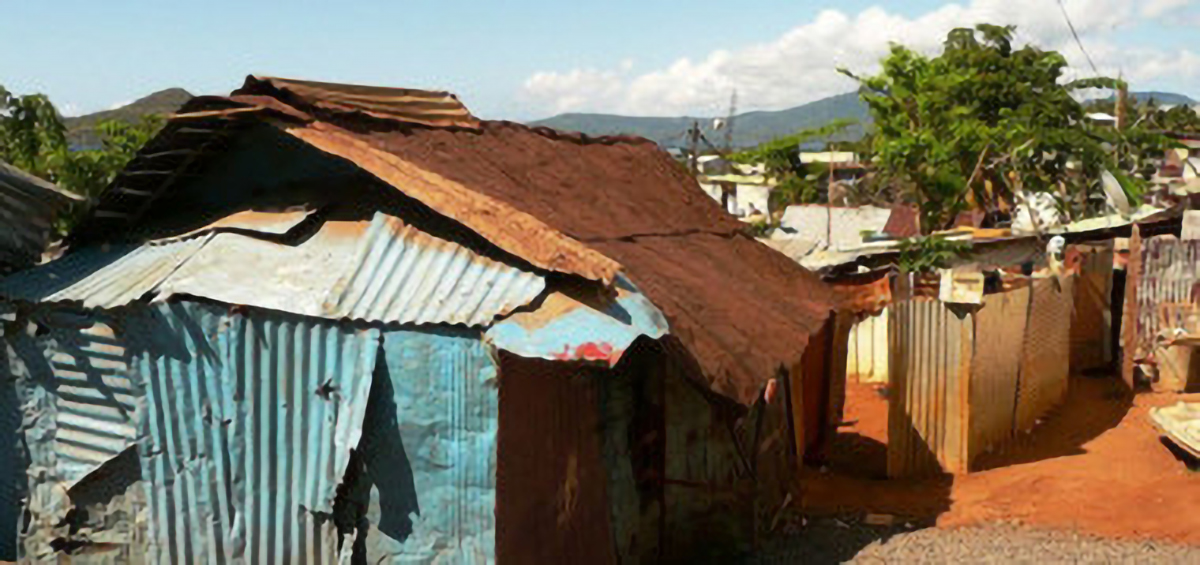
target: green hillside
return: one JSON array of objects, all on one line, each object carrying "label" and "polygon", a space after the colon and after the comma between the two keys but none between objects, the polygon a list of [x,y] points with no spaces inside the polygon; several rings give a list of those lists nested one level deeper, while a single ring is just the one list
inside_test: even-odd
[{"label": "green hillside", "polygon": [[180,88],[171,88],[154,93],[118,108],[77,117],[64,119],[64,123],[68,130],[68,138],[72,147],[83,148],[95,147],[99,142],[95,129],[100,122],[110,120],[136,122],[146,115],[164,115],[174,113],[186,102],[193,97],[190,93]]}]

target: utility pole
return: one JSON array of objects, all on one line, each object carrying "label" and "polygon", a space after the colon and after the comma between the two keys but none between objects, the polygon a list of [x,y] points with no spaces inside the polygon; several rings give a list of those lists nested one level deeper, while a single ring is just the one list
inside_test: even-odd
[{"label": "utility pole", "polygon": [[1119,131],[1125,128],[1127,118],[1126,111],[1126,107],[1128,95],[1128,89],[1127,85],[1123,79],[1119,79],[1117,93],[1115,114],[1116,120],[1115,127]]},{"label": "utility pole", "polygon": [[690,170],[693,177],[697,177],[699,173],[698,166],[698,153],[700,134],[700,130],[699,121],[694,119],[688,132],[689,144],[689,150]]}]

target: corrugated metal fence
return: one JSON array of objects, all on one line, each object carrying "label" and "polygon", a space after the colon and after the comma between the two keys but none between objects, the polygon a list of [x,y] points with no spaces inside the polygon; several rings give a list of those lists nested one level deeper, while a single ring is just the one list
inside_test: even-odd
[{"label": "corrugated metal fence", "polygon": [[888,474],[896,477],[969,472],[977,455],[1006,447],[1020,431],[1027,431],[1064,399],[1068,387],[1072,281],[1068,278],[1060,291],[1054,279],[1037,279],[1028,286],[985,296],[983,307],[952,306],[930,299],[912,299],[894,303],[891,315],[891,387],[889,413]]}]

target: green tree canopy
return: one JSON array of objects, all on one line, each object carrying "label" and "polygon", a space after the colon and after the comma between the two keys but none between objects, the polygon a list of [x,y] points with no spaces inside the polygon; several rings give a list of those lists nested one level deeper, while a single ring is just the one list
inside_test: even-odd
[{"label": "green tree canopy", "polygon": [[[17,96],[0,87],[0,158],[23,170],[91,200],[113,181],[116,176],[136,154],[138,150],[158,132],[164,122],[160,116],[148,116],[136,123],[117,121],[102,122],[97,126],[101,139],[101,147],[92,149],[73,149],[69,145],[61,117],[47,97],[40,94]],[[56,227],[61,233],[67,231],[86,208],[81,206],[64,215]]]},{"label": "green tree canopy", "polygon": [[877,182],[885,183],[902,199],[920,207],[922,231],[927,233],[950,226],[958,213],[973,208],[1004,214],[1027,192],[1054,192],[1070,213],[1081,214],[1097,209],[1098,181],[1102,170],[1111,170],[1133,198],[1137,196],[1140,181],[1132,175],[1142,171],[1144,160],[1167,146],[1166,139],[1141,130],[1118,131],[1093,124],[1084,118],[1084,106],[1073,96],[1074,88],[1116,85],[1112,79],[1096,79],[1076,84],[1064,84],[1065,59],[1059,53],[1030,46],[1013,48],[1013,28],[982,24],[973,29],[955,29],[948,34],[942,54],[930,57],[894,44],[878,75],[861,78],[844,69],[838,70],[860,82],[860,94],[875,121],[872,143]]}]

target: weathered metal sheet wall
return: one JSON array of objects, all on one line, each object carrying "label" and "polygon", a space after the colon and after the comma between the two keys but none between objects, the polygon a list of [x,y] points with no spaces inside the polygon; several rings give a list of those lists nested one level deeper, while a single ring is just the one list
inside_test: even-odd
[{"label": "weathered metal sheet wall", "polygon": [[967,380],[971,372],[974,321],[971,314],[958,315],[939,301],[915,299],[894,303],[891,316],[892,346],[889,416],[888,476],[901,477],[937,474],[944,470],[957,473],[966,472],[968,461],[967,449],[969,400]]},{"label": "weathered metal sheet wall", "polygon": [[630,363],[659,350],[656,345],[641,339],[632,346],[624,362],[618,365],[598,390],[601,418],[602,448],[607,475],[607,494],[614,551],[620,563],[647,563],[660,561],[661,509],[661,484],[654,484],[652,476],[662,475],[660,469],[646,469],[647,464],[656,465],[659,458],[647,454],[662,454],[657,447],[663,440],[659,429],[662,423],[663,408],[660,397],[646,392],[662,390],[650,382],[653,367],[643,362]]},{"label": "weathered metal sheet wall", "polygon": [[1031,291],[1028,286],[1009,291],[984,296],[984,305],[974,316],[975,332],[974,347],[969,386],[969,405],[970,435],[968,441],[968,461],[973,461],[978,454],[1005,447],[1014,437],[1014,417],[1017,399],[1017,390]]},{"label": "weathered metal sheet wall", "polygon": [[1071,331],[1070,355],[1072,370],[1076,372],[1109,367],[1113,357],[1111,349],[1111,299],[1113,279],[1113,246],[1109,241],[1107,245],[1082,245],[1074,247],[1080,254],[1080,274],[1075,279],[1074,316]]},{"label": "weathered metal sheet wall", "polygon": [[360,439],[379,335],[377,330],[355,329],[310,319],[258,311],[245,315],[231,315],[217,307],[184,302],[160,305],[130,320],[136,334],[146,339],[137,355],[138,370],[146,380],[148,404],[147,437],[139,455],[150,509],[147,560],[166,563],[198,558],[210,562],[333,562],[337,555],[337,538],[333,521],[335,492],[347,467],[351,449]]},{"label": "weathered metal sheet wall", "polygon": [[1055,287],[1055,279],[1037,279],[1033,281],[1030,312],[1022,355],[1018,402],[1015,421],[1017,431],[1027,431],[1032,429],[1040,419],[1065,398],[1069,381],[1070,367],[1070,344],[1073,277],[1064,280],[1061,291]]},{"label": "weathered metal sheet wall", "polygon": [[375,377],[379,387],[359,450],[363,454],[364,470],[372,485],[365,517],[371,525],[364,538],[360,535],[368,564],[389,561],[432,563],[489,563],[495,560],[497,435],[499,407],[497,369],[478,332],[448,330],[428,333],[401,330],[385,332],[382,346],[386,363]]},{"label": "weathered metal sheet wall", "polygon": [[607,478],[602,452],[602,422],[599,411],[599,388],[608,385],[609,377],[602,368],[536,359],[525,359],[502,353],[500,365],[500,399],[496,509],[496,561],[503,563],[535,563],[616,564],[607,493]]},{"label": "weathered metal sheet wall", "polygon": [[[747,551],[753,538],[754,493],[747,466],[759,452],[758,446],[748,443],[746,456],[739,453],[731,432],[733,422],[724,420],[688,379],[679,360],[667,353],[652,362],[657,377],[663,380],[665,404],[665,451],[663,557],[664,562],[724,562],[734,558],[738,551]],[[754,418],[747,418],[744,435],[766,444],[786,447],[790,439],[785,428],[764,429],[761,437],[754,438]]]},{"label": "weathered metal sheet wall", "polygon": [[881,314],[866,317],[854,324],[850,332],[847,359],[847,375],[849,379],[867,383],[887,383],[889,350],[888,343],[888,325],[889,313],[886,308]]},{"label": "weathered metal sheet wall", "polygon": [[[1160,332],[1174,329],[1199,330],[1197,317],[1200,312],[1200,298],[1197,286],[1200,281],[1200,241],[1181,241],[1173,235],[1162,235],[1141,240],[1139,262],[1135,265],[1131,259],[1131,268],[1140,267],[1137,280],[1136,295],[1136,318],[1126,318],[1125,323],[1135,323],[1135,343],[1132,350],[1126,345],[1126,355],[1132,353],[1133,359],[1139,361],[1153,357]],[[1135,251],[1131,242],[1131,255]]]},{"label": "weathered metal sheet wall", "polygon": [[[19,509],[23,497],[28,526],[16,537],[5,536],[10,553],[20,548],[27,559],[44,560],[54,556],[49,542],[57,539],[66,544],[77,541],[76,534],[106,544],[111,550],[93,557],[102,560],[117,555],[130,555],[138,535],[135,520],[94,536],[91,528],[104,521],[110,511],[132,516],[138,514],[138,501],[100,492],[87,479],[105,472],[105,467],[132,448],[138,437],[138,428],[145,410],[139,386],[129,377],[127,343],[114,329],[114,320],[103,316],[86,317],[76,312],[58,310],[38,312],[31,323],[9,326],[13,331],[3,339],[6,361],[4,384],[20,404],[21,419],[11,422],[12,441],[22,444],[13,462],[22,477],[12,476],[4,489],[13,496],[6,505],[11,509]],[[74,521],[66,520],[72,507],[89,507],[91,514],[77,514]]]}]

